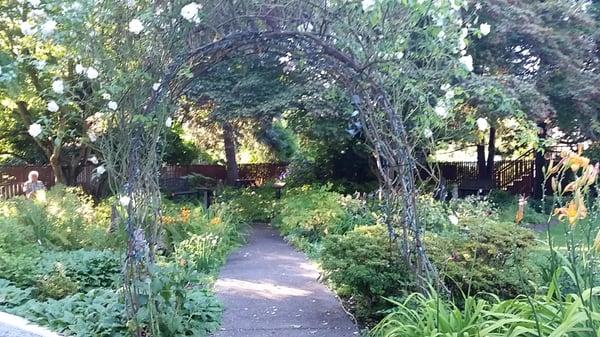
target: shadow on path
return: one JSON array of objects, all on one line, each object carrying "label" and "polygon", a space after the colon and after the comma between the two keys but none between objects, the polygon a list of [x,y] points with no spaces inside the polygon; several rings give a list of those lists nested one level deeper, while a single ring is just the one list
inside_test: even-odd
[{"label": "shadow on path", "polygon": [[259,224],[254,227],[248,243],[230,256],[215,285],[215,290],[225,309],[222,327],[213,337],[265,337],[269,336],[288,337],[314,336],[325,337],[347,337],[359,335],[357,327],[343,310],[338,300],[327,287],[317,281],[319,274],[317,267],[307,259],[305,255],[296,251],[281,238],[278,232],[267,225]]}]

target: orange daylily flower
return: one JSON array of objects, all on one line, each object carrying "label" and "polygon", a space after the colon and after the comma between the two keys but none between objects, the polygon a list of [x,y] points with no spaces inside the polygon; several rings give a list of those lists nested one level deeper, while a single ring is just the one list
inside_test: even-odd
[{"label": "orange daylily flower", "polygon": [[573,172],[577,172],[580,168],[584,168],[583,169],[587,168],[590,163],[590,159],[579,155],[572,155],[568,160],[568,164],[572,170]]},{"label": "orange daylily flower", "polygon": [[568,203],[567,207],[563,207],[555,209],[554,215],[558,215],[559,220],[564,220],[562,219],[567,218],[569,224],[573,227],[578,220],[583,219],[587,216],[587,209],[583,203],[583,200],[573,200]]}]

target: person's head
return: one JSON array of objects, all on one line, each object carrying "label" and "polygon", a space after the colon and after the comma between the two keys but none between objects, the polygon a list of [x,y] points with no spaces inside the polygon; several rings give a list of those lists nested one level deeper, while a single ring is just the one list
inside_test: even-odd
[{"label": "person's head", "polygon": [[38,171],[30,171],[28,175],[28,177],[29,181],[33,181],[34,182],[38,180],[39,175]]}]

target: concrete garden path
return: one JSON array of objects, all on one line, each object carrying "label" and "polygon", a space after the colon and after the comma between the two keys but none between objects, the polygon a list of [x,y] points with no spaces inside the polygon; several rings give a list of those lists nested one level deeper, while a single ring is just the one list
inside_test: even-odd
[{"label": "concrete garden path", "polygon": [[317,280],[319,273],[318,268],[308,260],[306,256],[296,251],[281,238],[278,232],[267,225],[258,224],[254,227],[248,243],[230,256],[215,285],[217,295],[224,305],[224,315],[221,329],[213,337],[267,337],[271,336],[284,337],[316,336],[321,337],[350,337],[359,336],[358,329],[342,308],[340,303],[331,291]]},{"label": "concrete garden path", "polygon": [[23,318],[6,313],[0,311],[0,337],[60,337],[59,335],[49,331],[45,328],[43,328],[29,322]]}]

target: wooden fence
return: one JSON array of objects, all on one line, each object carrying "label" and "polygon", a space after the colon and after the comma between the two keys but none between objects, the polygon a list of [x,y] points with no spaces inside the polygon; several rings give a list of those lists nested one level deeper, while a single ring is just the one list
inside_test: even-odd
[{"label": "wooden fence", "polygon": [[[514,194],[531,194],[533,187],[533,180],[535,172],[534,159],[519,159],[517,160],[507,160],[494,162],[494,167],[492,177],[491,185],[496,188],[508,191]],[[441,162],[436,164],[439,169],[440,175],[448,181],[457,183],[459,186],[471,183],[472,184],[478,180],[478,162],[466,161],[468,162]]]},{"label": "wooden fence", "polygon": [[[0,167],[0,198],[9,198],[14,196],[23,194],[22,185],[28,178],[29,172],[34,170],[39,172],[39,179],[45,183],[49,188],[55,183],[54,175],[50,166],[8,166],[6,167]],[[239,175],[241,180],[252,181],[254,185],[263,185],[266,181],[275,179],[281,176],[287,168],[287,164],[283,163],[263,163],[259,164],[243,164],[239,165]],[[193,174],[198,174],[218,180],[225,180],[227,175],[225,167],[220,165],[176,165],[171,166],[164,166],[161,170],[161,179],[181,177]],[[97,194],[98,190],[99,180],[93,178],[93,173],[95,166],[89,166],[85,167],[78,176],[76,185],[81,186],[84,190],[93,195]]]}]

